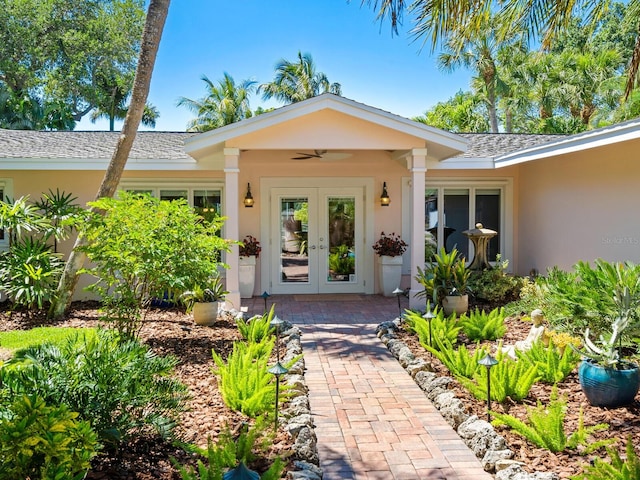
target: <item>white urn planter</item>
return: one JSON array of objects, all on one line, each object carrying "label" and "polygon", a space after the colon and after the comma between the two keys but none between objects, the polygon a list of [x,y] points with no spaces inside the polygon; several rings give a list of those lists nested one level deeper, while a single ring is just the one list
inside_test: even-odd
[{"label": "white urn planter", "polygon": [[446,316],[448,316],[455,312],[456,315],[460,315],[468,311],[468,295],[467,294],[463,295],[453,295],[445,296],[442,301],[443,311]]},{"label": "white urn planter", "polygon": [[219,302],[215,301],[216,302],[194,302],[192,312],[194,318],[194,322],[198,325],[205,326],[211,326],[216,322],[218,313]]},{"label": "white urn planter", "polygon": [[252,298],[255,286],[255,272],[257,260],[257,257],[252,255],[251,256],[239,257],[239,282],[240,298]]},{"label": "white urn planter", "polygon": [[389,297],[394,296],[393,291],[400,286],[402,275],[403,256],[387,256],[383,255],[378,257],[380,279],[380,285],[384,296]]}]

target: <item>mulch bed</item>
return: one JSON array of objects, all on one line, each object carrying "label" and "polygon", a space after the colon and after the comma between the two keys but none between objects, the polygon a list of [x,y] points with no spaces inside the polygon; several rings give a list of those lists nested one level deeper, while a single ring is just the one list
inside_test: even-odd
[{"label": "mulch bed", "polygon": [[[140,339],[160,355],[171,354],[179,359],[176,375],[189,389],[191,397],[176,432],[179,440],[206,448],[208,437],[215,441],[225,425],[229,425],[232,431],[237,431],[241,425],[250,420],[240,413],[230,410],[223,402],[218,390],[216,378],[210,371],[214,365],[211,352],[215,349],[224,359],[231,350],[234,341],[241,338],[233,318],[221,318],[211,327],[201,327],[194,324],[192,317],[181,309],[154,309],[149,312],[140,334]],[[140,438],[122,447],[118,452],[101,454],[94,461],[87,479],[146,480],[175,480],[181,478],[169,459],[173,457],[183,464],[195,464],[195,457],[159,438]],[[94,302],[75,302],[65,320],[52,324],[46,320],[44,312],[33,313],[0,311],[0,331],[31,328],[35,326],[46,325],[82,327],[92,327],[99,324],[98,304]],[[290,451],[289,437],[283,431],[279,431],[269,453],[270,456],[280,455],[286,458]],[[265,459],[260,459],[250,467],[259,471],[266,470]]]},{"label": "mulch bed", "polygon": [[[569,434],[577,430],[580,409],[582,408],[585,427],[602,423],[610,424],[608,430],[595,433],[592,437],[594,441],[608,438],[617,440],[616,447],[623,456],[627,437],[631,435],[636,449],[640,443],[640,402],[636,396],[636,402],[630,406],[613,409],[594,407],[590,405],[581,390],[576,369],[558,387],[558,394],[568,399],[567,413],[565,420],[565,432]],[[606,450],[602,449],[589,455],[582,455],[579,450],[556,453],[537,447],[529,443],[522,437],[509,431],[506,427],[496,427],[497,432],[505,437],[508,447],[515,452],[514,459],[523,462],[528,472],[554,472],[564,479],[581,472],[583,465],[587,464],[597,457],[608,459]],[[522,403],[508,402],[504,404],[492,403],[492,410],[512,415],[522,420],[526,420],[526,409],[535,406],[537,402],[548,403],[552,386],[536,382],[531,390],[529,395]],[[431,363],[438,375],[451,376],[449,370],[422,347],[415,335],[400,330],[397,337],[408,345],[415,356]],[[481,419],[487,419],[487,408],[486,401],[479,401],[455,380],[448,386],[466,406],[469,413],[477,415]],[[503,341],[504,345],[509,345],[526,338],[531,326],[530,321],[523,321],[519,315],[505,320],[508,329]],[[467,349],[472,350],[476,345],[472,343],[467,343]],[[496,342],[492,342],[492,353],[495,354]]]}]

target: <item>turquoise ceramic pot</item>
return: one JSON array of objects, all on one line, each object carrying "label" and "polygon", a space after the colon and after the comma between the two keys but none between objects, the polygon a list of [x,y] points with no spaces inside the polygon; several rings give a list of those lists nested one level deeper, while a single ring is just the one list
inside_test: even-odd
[{"label": "turquoise ceramic pot", "polygon": [[591,404],[595,406],[613,408],[627,405],[633,403],[635,397],[640,387],[640,369],[633,364],[629,364],[629,368],[623,369],[606,368],[599,365],[590,360],[583,360],[580,365],[578,371],[580,384],[585,395]]}]

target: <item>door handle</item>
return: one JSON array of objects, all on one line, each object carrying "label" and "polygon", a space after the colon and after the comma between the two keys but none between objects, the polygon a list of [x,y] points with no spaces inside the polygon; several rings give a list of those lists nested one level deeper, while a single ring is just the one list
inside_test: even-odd
[{"label": "door handle", "polygon": [[324,245],[320,245],[319,248],[321,249],[325,249],[325,246]]},{"label": "door handle", "polygon": [[313,245],[309,247],[311,248],[310,249],[314,250],[317,248],[315,247],[317,246]]}]

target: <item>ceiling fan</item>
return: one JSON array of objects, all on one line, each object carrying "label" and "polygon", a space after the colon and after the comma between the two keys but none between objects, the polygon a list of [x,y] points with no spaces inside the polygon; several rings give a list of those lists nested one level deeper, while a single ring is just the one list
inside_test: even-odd
[{"label": "ceiling fan", "polygon": [[351,157],[352,154],[348,153],[333,152],[329,152],[326,150],[319,150],[315,149],[312,153],[300,152],[296,152],[297,156],[291,157],[294,160],[298,160],[319,159],[328,161],[335,160],[339,160]]}]

